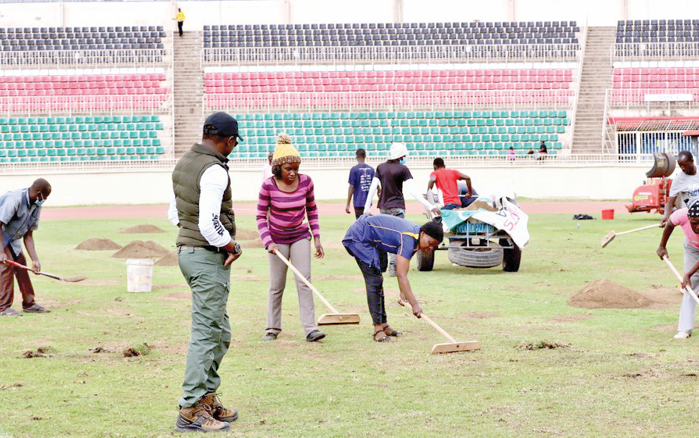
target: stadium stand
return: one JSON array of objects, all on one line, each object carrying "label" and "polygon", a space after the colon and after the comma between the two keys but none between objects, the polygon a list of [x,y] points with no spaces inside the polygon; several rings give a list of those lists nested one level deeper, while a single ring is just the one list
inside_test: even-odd
[{"label": "stadium stand", "polygon": [[0,118],[0,133],[3,145],[0,149],[0,163],[117,160],[145,160],[156,159],[165,153],[157,133],[165,128],[158,115],[134,116],[43,117],[20,117]]},{"label": "stadium stand", "polygon": [[244,144],[239,145],[235,156],[240,159],[263,158],[275,147],[275,135],[280,132],[288,132],[295,140],[301,153],[307,153],[309,158],[336,157],[352,157],[356,148],[362,147],[367,150],[370,157],[384,157],[392,142],[403,142],[420,157],[446,155],[456,156],[473,155],[504,156],[511,145],[520,156],[526,154],[529,149],[537,149],[541,140],[548,142],[551,154],[555,156],[562,147],[559,137],[563,134],[570,122],[565,111],[513,111],[460,111],[358,112],[289,113],[243,114],[237,115],[242,127],[241,133],[245,139]]},{"label": "stadium stand", "polygon": [[[576,99],[579,44],[577,34],[580,30],[575,22],[473,23],[376,23],[273,25],[205,25],[203,38],[204,88],[204,113],[220,109],[239,115],[242,126],[253,124],[234,159],[262,158],[274,144],[274,134],[283,131],[290,133],[310,158],[348,158],[356,147],[365,147],[371,157],[383,156],[393,141],[403,142],[419,156],[427,157],[440,154],[458,156],[504,156],[511,145],[520,156],[546,140],[553,156],[570,143],[571,113]],[[508,56],[507,64],[481,65],[482,56]],[[401,56],[408,53],[429,63],[401,63]],[[368,65],[381,56],[389,61],[380,65]],[[312,65],[298,65],[300,59],[313,59]]]},{"label": "stadium stand", "polygon": [[125,26],[121,27],[29,28],[0,28],[0,121],[0,163],[156,160],[168,154],[172,157],[172,80],[169,74],[171,61],[164,43],[165,32],[161,26]]}]

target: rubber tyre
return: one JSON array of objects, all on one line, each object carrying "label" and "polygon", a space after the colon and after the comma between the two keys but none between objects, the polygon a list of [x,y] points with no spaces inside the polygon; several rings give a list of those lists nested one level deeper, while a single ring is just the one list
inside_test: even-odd
[{"label": "rubber tyre", "polygon": [[417,258],[417,267],[418,271],[429,271],[433,270],[434,263],[435,257],[435,253],[434,249],[429,251],[418,251]]},{"label": "rubber tyre", "polygon": [[491,268],[501,265],[503,260],[503,250],[499,244],[491,243],[490,247],[464,248],[450,248],[448,252],[448,257],[451,262],[464,267],[475,268]]},{"label": "rubber tyre", "polygon": [[521,249],[515,244],[513,248],[508,249],[504,249],[503,256],[503,270],[507,272],[518,272],[520,267],[521,259]]}]

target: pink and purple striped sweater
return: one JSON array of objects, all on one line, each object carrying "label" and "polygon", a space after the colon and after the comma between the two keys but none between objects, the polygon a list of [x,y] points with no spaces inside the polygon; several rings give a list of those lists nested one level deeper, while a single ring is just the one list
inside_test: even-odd
[{"label": "pink and purple striped sweater", "polygon": [[[266,249],[271,243],[282,244],[290,244],[310,237],[309,226],[314,238],[320,238],[320,231],[318,211],[314,196],[314,187],[311,177],[299,173],[299,186],[294,192],[285,192],[279,189],[273,177],[266,179],[261,186],[258,200],[256,220],[261,239]],[[303,222],[307,213],[308,223]]]}]

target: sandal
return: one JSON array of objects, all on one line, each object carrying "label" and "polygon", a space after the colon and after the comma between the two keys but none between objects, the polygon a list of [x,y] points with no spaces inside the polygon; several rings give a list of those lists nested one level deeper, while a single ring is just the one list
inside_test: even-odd
[{"label": "sandal", "polygon": [[402,333],[398,331],[393,329],[389,326],[387,326],[383,328],[384,333],[389,336],[394,337],[401,337],[402,335]]},{"label": "sandal", "polygon": [[379,330],[374,333],[373,337],[376,342],[388,342],[390,341],[390,337],[383,331],[385,330]]}]

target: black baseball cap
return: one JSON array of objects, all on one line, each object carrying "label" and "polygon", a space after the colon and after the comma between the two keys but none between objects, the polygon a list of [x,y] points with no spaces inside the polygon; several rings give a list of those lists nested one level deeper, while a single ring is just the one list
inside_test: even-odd
[{"label": "black baseball cap", "polygon": [[237,120],[225,112],[216,112],[207,117],[204,123],[204,134],[212,134],[227,138],[235,136],[242,141],[245,140],[239,135],[238,124]]}]

